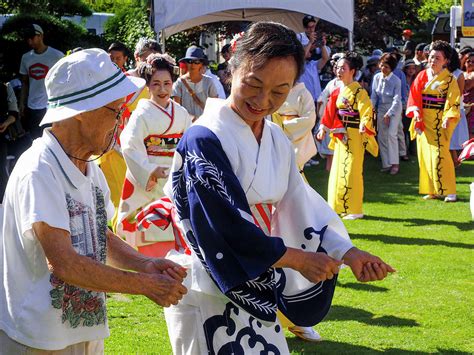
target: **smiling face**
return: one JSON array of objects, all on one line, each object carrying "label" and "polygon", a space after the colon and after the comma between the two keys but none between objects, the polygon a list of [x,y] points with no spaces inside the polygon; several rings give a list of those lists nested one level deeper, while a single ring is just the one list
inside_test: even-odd
[{"label": "smiling face", "polygon": [[384,77],[388,76],[392,71],[389,65],[385,63],[381,62],[379,65],[379,69],[380,69]]},{"label": "smiling face", "polygon": [[447,66],[448,62],[447,58],[445,56],[443,51],[433,50],[430,53],[428,60],[429,65],[435,74],[439,73]]},{"label": "smiling face", "polygon": [[244,63],[235,70],[232,77],[232,89],[230,99],[232,109],[246,122],[250,124],[263,120],[265,116],[269,115],[275,112],[285,101],[289,92],[292,88],[297,75],[297,66],[293,57],[271,58],[262,68],[254,69],[248,63]]},{"label": "smiling face", "polygon": [[150,91],[151,99],[158,104],[163,107],[167,107],[169,102],[172,90],[172,84],[173,86],[172,78],[168,70],[157,70],[153,75],[148,86]]}]

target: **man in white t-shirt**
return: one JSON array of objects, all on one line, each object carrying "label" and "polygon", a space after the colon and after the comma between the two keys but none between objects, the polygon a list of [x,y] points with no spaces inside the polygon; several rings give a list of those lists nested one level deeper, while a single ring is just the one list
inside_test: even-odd
[{"label": "man in white t-shirt", "polygon": [[61,354],[103,354],[103,339],[109,335],[107,320],[105,291],[144,295],[164,307],[178,302],[187,291],[182,283],[186,273],[182,267],[168,260],[151,258],[140,254],[107,228],[107,222],[113,215],[110,192],[103,174],[90,157],[103,154],[113,145],[116,129],[120,123],[126,96],[141,91],[144,85],[144,79],[126,76],[110,59],[107,53],[100,49],[85,49],[62,59],[49,71],[45,82],[50,104],[41,124],[52,124],[19,159],[8,181],[3,207],[3,229],[0,235],[0,353],[11,354],[40,353],[59,350]]},{"label": "man in white t-shirt", "polygon": [[22,87],[19,105],[20,115],[23,119],[27,130],[29,130],[33,140],[41,135],[41,131],[39,124],[46,112],[48,100],[44,83],[44,80],[50,68],[60,59],[65,55],[63,53],[43,43],[44,35],[43,30],[38,24],[33,24],[24,29],[24,35],[29,47],[33,49],[22,56],[19,73],[22,79]]},{"label": "man in white t-shirt", "polygon": [[304,72],[299,79],[299,82],[303,82],[312,95],[314,101],[316,102],[321,92],[321,86],[319,72],[322,69],[329,59],[330,53],[330,49],[326,45],[326,39],[324,35],[316,32],[316,19],[310,15],[305,15],[302,21],[305,32],[297,34],[297,37],[304,47],[306,63]]}]

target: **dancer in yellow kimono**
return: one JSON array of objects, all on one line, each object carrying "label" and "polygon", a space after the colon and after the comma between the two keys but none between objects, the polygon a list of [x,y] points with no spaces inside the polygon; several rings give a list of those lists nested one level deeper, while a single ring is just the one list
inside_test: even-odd
[{"label": "dancer in yellow kimono", "polygon": [[371,102],[367,92],[354,79],[355,74],[362,64],[361,56],[353,52],[348,52],[337,62],[336,75],[343,82],[344,86],[333,91],[326,107],[317,136],[317,140],[322,140],[327,132],[331,133],[332,138],[329,147],[335,151],[329,179],[328,194],[328,204],[345,219],[353,220],[363,218],[362,204],[363,200],[363,169],[364,151],[366,150],[374,156],[378,156],[378,147],[375,137],[375,130],[373,126],[373,111]]},{"label": "dancer in yellow kimono", "polygon": [[413,118],[410,128],[411,138],[417,140],[419,166],[420,170],[419,183],[419,193],[425,195],[423,199],[434,199],[444,197],[445,202],[453,202],[457,201],[454,164],[449,151],[451,137],[460,117],[460,91],[456,80],[446,68],[453,49],[445,41],[435,41],[432,45],[428,62],[429,68],[419,73],[411,88],[407,108],[407,116]]}]

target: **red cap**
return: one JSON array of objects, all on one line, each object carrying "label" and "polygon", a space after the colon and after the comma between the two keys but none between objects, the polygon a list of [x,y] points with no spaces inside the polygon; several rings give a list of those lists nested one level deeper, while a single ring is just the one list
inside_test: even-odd
[{"label": "red cap", "polygon": [[408,36],[412,36],[412,31],[410,29],[406,29],[404,30],[403,30],[402,34]]}]

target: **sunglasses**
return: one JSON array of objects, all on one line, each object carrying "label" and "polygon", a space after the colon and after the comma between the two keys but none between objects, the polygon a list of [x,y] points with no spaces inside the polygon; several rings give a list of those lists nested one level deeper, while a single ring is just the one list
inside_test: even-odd
[{"label": "sunglasses", "polygon": [[186,60],[186,63],[191,64],[195,64],[197,65],[202,63],[202,61],[198,60]]},{"label": "sunglasses", "polygon": [[116,115],[115,119],[117,120],[115,121],[120,121],[125,110],[126,110],[126,106],[125,105],[119,110],[106,106],[103,107],[106,108],[111,111],[113,111]]}]

